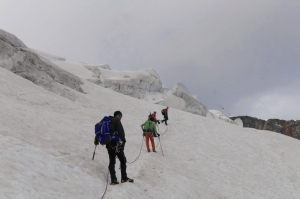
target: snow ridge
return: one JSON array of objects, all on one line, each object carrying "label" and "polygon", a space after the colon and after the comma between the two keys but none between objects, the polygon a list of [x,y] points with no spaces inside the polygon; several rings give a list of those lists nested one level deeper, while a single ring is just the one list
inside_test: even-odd
[{"label": "snow ridge", "polygon": [[0,56],[0,66],[34,83],[43,87],[48,90],[56,93],[62,96],[69,97],[73,99],[68,93],[68,87],[77,91],[83,92],[81,86],[82,82],[79,78],[74,75],[63,70],[48,60],[38,56],[28,48],[18,39],[13,35],[2,30],[0,30],[0,49],[1,47]]}]

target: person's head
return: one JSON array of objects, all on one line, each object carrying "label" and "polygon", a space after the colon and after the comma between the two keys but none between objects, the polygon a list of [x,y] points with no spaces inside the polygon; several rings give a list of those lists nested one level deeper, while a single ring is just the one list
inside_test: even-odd
[{"label": "person's head", "polygon": [[115,111],[114,113],[114,117],[119,119],[120,121],[122,117],[122,113],[119,111]]},{"label": "person's head", "polygon": [[155,110],[154,113],[155,114],[156,114]]},{"label": "person's head", "polygon": [[148,118],[152,121],[154,121],[154,118],[152,117]]},{"label": "person's head", "polygon": [[167,109],[169,108],[168,106]]}]

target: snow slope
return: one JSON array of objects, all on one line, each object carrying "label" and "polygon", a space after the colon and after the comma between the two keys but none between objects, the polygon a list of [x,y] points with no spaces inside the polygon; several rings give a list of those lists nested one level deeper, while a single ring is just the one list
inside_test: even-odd
[{"label": "snow slope", "polygon": [[50,91],[56,92],[63,96],[68,89],[66,87],[82,92],[81,85],[82,83],[78,77],[62,69],[51,62],[39,56],[26,47],[23,42],[18,39],[13,35],[0,29],[0,67],[4,68],[24,78],[29,80],[34,83],[41,86]]},{"label": "snow slope", "polygon": [[191,95],[186,87],[178,82],[170,92],[165,91],[162,87],[162,83],[157,73],[153,69],[149,68],[136,71],[121,71],[111,70],[110,66],[106,64],[98,64],[94,65],[83,63],[75,63],[66,61],[65,58],[36,50],[30,49],[46,61],[49,61],[67,71],[81,78],[102,86],[132,97],[174,108],[196,114],[206,116],[208,112],[207,108],[194,96]]},{"label": "snow slope", "polygon": [[[103,116],[111,114],[116,110],[121,110],[123,114],[122,122],[125,129],[127,141],[125,151],[128,162],[134,161],[139,155],[143,138],[140,125],[147,117],[149,111],[159,111],[162,106],[129,97],[83,80],[82,93],[69,88],[68,92],[74,100],[53,93],[3,68],[0,68],[0,143],[0,159],[0,198],[8,199],[69,198],[75,199],[88,198],[100,199],[105,190],[107,175],[108,157],[105,147],[98,146],[96,151],[95,160],[91,161],[94,148],[93,142],[94,136],[94,124],[100,120]],[[169,113],[169,126],[159,125],[164,156],[160,147],[157,149],[158,153],[147,153],[144,144],[139,158],[133,163],[127,165],[128,176],[135,179],[134,184],[126,183],[114,186],[108,186],[105,198],[152,198],[159,199],[174,198],[231,199],[242,198],[253,199],[300,198],[300,158],[298,154],[300,144],[298,140],[273,132],[242,128],[236,125],[221,121],[188,113],[170,108]],[[118,177],[121,172],[116,168]]]}]

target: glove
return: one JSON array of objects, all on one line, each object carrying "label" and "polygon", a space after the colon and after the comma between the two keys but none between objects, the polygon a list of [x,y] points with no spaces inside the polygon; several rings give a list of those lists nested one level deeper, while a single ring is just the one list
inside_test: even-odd
[{"label": "glove", "polygon": [[160,134],[157,133],[157,136],[160,137]]},{"label": "glove", "polygon": [[160,124],[159,120],[158,122],[157,120],[158,124]]},{"label": "glove", "polygon": [[98,141],[97,137],[95,137],[94,142],[95,145],[99,145],[99,141]]}]

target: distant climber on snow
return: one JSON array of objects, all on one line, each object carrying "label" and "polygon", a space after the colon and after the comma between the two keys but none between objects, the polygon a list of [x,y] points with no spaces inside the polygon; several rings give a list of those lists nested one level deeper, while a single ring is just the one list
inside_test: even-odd
[{"label": "distant climber on snow", "polygon": [[159,120],[156,119],[156,112],[154,111],[155,112],[151,114],[150,112],[150,116],[149,114],[148,119],[150,119],[150,117],[153,117],[155,124],[158,124],[156,123],[160,124]]},{"label": "distant climber on snow", "polygon": [[164,120],[161,120],[161,122],[165,122],[165,125],[167,125],[168,115],[168,109],[169,107],[166,108],[161,110],[162,115],[164,116]]}]

